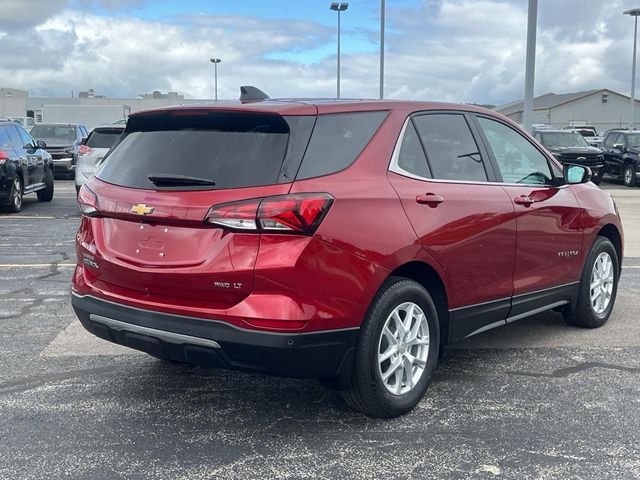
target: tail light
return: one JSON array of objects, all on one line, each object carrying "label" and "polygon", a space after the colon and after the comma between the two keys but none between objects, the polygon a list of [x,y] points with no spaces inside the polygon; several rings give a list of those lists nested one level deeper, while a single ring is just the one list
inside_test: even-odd
[{"label": "tail light", "polygon": [[306,193],[304,194],[293,194],[276,196],[222,204],[211,207],[205,219],[207,223],[224,227],[233,230],[264,232],[297,233],[312,235],[317,229],[335,199],[331,195],[324,193]]},{"label": "tail light", "polygon": [[81,188],[78,195],[78,202],[80,210],[83,215],[87,217],[96,217],[100,216],[100,212],[98,202],[97,195],[84,184]]},{"label": "tail light", "polygon": [[8,154],[5,151],[1,150],[0,151],[0,165],[4,164],[9,158]]},{"label": "tail light", "polygon": [[87,155],[91,153],[93,150],[92,148],[85,145],[81,145],[78,150],[78,155],[81,156]]}]

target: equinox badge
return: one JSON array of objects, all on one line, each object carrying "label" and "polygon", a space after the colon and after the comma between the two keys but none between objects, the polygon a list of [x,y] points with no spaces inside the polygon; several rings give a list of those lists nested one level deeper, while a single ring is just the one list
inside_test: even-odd
[{"label": "equinox badge", "polygon": [[132,207],[130,211],[130,212],[142,216],[153,213],[154,209],[153,207],[149,207],[148,208],[146,204],[139,204]]}]

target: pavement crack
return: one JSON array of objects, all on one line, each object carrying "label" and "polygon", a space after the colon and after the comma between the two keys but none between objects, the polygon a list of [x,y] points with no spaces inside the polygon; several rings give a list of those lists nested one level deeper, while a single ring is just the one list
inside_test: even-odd
[{"label": "pavement crack", "polygon": [[525,372],[517,371],[508,371],[507,373],[523,376],[545,378],[564,378],[570,375],[594,368],[599,368],[622,371],[633,373],[640,373],[640,368],[622,366],[597,362],[586,362],[570,367],[562,368],[550,373]]}]

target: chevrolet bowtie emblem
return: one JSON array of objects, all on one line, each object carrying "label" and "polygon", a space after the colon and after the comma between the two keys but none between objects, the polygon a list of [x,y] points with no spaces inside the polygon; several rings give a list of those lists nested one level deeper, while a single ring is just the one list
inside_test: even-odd
[{"label": "chevrolet bowtie emblem", "polygon": [[153,213],[154,209],[153,207],[149,207],[148,208],[146,204],[140,204],[136,205],[131,208],[130,212],[141,216]]}]

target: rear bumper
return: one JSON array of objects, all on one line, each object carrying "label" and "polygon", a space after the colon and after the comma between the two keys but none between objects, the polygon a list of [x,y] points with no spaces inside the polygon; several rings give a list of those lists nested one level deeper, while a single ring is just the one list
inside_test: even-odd
[{"label": "rear bumper", "polygon": [[280,376],[318,378],[339,378],[346,382],[351,376],[355,345],[359,329],[355,328],[308,333],[281,333],[263,332],[238,328],[225,322],[140,309],[107,301],[88,295],[83,296],[72,293],[72,305],[83,326],[94,335],[115,343],[146,352],[157,357],[206,366],[214,366],[252,371]]}]

